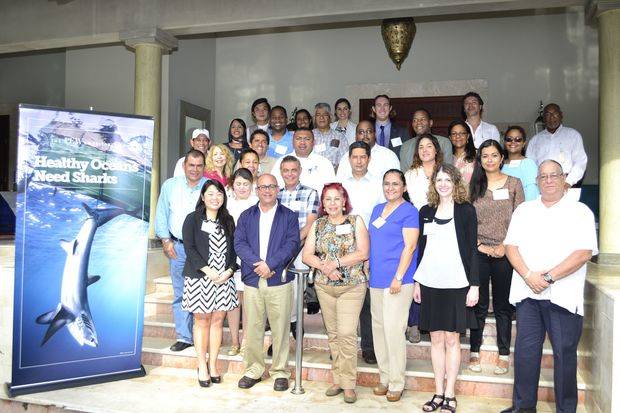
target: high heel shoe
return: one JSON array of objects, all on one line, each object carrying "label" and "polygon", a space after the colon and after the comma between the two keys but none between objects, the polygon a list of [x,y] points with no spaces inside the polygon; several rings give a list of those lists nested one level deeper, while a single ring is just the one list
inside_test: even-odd
[{"label": "high heel shoe", "polygon": [[[222,383],[222,379],[221,375],[217,375],[219,376],[211,376],[211,382],[214,384],[218,384]],[[209,370],[210,373],[210,368],[208,368]]]},{"label": "high heel shoe", "polygon": [[198,381],[201,388],[202,387],[210,387],[211,384],[211,380],[209,379],[205,380],[201,380],[199,374],[199,369],[197,368]]}]

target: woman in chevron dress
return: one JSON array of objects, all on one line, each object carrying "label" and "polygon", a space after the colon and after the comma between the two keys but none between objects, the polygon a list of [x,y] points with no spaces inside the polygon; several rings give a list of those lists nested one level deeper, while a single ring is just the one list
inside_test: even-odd
[{"label": "woman in chevron dress", "polygon": [[[222,341],[223,323],[227,311],[239,306],[233,276],[237,266],[233,242],[235,224],[226,207],[226,196],[224,187],[218,181],[208,180],[203,186],[195,211],[189,214],[184,221],[183,230],[184,245],[187,257],[183,272],[185,278],[182,305],[183,310],[192,312],[194,316],[193,337],[198,360],[198,379],[200,386],[207,387],[212,383],[221,383],[221,377],[217,370],[217,359]],[[207,360],[207,348],[209,356]]]}]

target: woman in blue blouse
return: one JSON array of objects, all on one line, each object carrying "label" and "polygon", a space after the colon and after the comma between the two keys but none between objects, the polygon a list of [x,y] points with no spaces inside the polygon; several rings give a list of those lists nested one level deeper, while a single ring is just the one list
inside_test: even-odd
[{"label": "woman in blue blouse", "polygon": [[419,232],[419,221],[418,210],[409,202],[404,174],[399,169],[390,169],[383,175],[383,190],[387,202],[374,206],[369,225],[370,245],[370,276],[369,280],[374,348],[377,359],[380,376],[380,383],[373,391],[375,395],[385,395],[388,401],[399,401],[404,388],[406,361],[406,345],[405,332],[407,327],[408,311],[412,301],[414,288],[413,277],[416,267],[416,248]]},{"label": "woman in blue blouse", "polygon": [[526,201],[537,199],[539,195],[539,189],[537,185],[536,178],[538,172],[538,168],[535,162],[531,159],[525,157],[525,149],[526,135],[524,129],[519,126],[510,126],[505,133],[504,138],[504,147],[507,155],[506,160],[502,168],[502,172],[506,174],[520,179],[522,184]]}]

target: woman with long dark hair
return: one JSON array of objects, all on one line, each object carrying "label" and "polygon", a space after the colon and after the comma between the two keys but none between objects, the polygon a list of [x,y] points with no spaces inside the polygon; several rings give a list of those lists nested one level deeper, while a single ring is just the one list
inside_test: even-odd
[{"label": "woman with long dark hair", "polygon": [[505,255],[504,241],[513,212],[519,204],[524,201],[524,192],[519,179],[505,174],[500,170],[504,161],[503,150],[498,142],[489,138],[481,144],[478,150],[475,167],[470,184],[469,194],[471,202],[476,209],[478,224],[478,237],[477,242],[480,285],[479,300],[475,310],[479,328],[471,331],[470,340],[470,359],[469,370],[476,372],[481,371],[480,358],[480,347],[482,343],[482,335],[489,306],[489,280],[492,286],[493,311],[496,320],[497,338],[499,357],[494,373],[499,375],[508,373],[513,309],[509,301],[509,295],[512,276],[512,268]]},{"label": "woman with long dark hair", "polygon": [[[187,258],[183,271],[185,278],[182,303],[183,310],[193,313],[194,317],[193,335],[198,361],[198,380],[201,387],[208,387],[212,383],[221,383],[221,375],[217,373],[217,360],[222,340],[223,323],[226,313],[239,306],[233,277],[237,264],[233,241],[235,224],[226,207],[226,193],[223,185],[216,180],[208,180],[203,186],[194,212],[188,214],[183,225],[183,239]],[[207,361],[207,346],[209,357]]]},{"label": "woman with long dark hair", "polygon": [[247,129],[245,122],[239,118],[234,118],[229,125],[228,136],[228,142],[223,144],[228,148],[232,154],[235,162],[238,160],[242,150],[248,148]]},{"label": "woman with long dark hair", "polygon": [[460,172],[466,185],[468,186],[473,172],[476,155],[476,149],[474,145],[472,134],[468,124],[462,120],[456,120],[451,122],[448,129],[448,136],[451,141],[453,149],[454,165]]}]

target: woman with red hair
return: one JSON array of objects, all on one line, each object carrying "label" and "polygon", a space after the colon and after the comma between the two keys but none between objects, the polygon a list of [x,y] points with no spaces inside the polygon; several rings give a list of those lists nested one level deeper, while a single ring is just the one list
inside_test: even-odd
[{"label": "woman with red hair", "polygon": [[340,183],[332,183],[324,186],[320,199],[319,218],[314,222],[306,240],[303,252],[303,262],[316,269],[315,276],[315,286],[328,336],[328,342],[332,358],[333,385],[326,391],[326,396],[335,396],[344,392],[344,402],[353,403],[357,400],[355,391],[357,372],[357,326],[367,287],[368,278],[363,264],[368,258],[369,250],[369,241],[368,232],[361,217],[349,214],[351,209],[348,193]]}]

